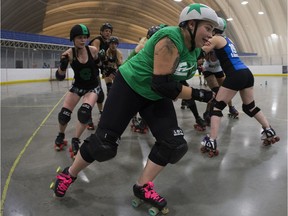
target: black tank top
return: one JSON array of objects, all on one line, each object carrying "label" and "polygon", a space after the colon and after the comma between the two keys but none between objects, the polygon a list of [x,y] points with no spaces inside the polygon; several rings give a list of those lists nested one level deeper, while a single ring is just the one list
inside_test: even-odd
[{"label": "black tank top", "polygon": [[99,47],[100,51],[102,49],[104,49],[106,52],[109,47],[109,43],[103,40],[102,36],[100,35],[96,37],[89,42],[89,45],[91,45],[94,40],[97,39],[100,41],[100,49]]},{"label": "black tank top", "polygon": [[76,55],[75,47],[72,48],[73,54],[73,60],[71,64],[71,66],[74,72],[74,79],[73,86],[77,87],[81,89],[93,89],[97,87],[98,85],[98,81],[97,77],[99,76],[99,73],[96,66],[95,61],[92,56],[90,50],[88,46],[85,46],[86,49],[88,54],[88,61],[84,64],[79,62]]}]

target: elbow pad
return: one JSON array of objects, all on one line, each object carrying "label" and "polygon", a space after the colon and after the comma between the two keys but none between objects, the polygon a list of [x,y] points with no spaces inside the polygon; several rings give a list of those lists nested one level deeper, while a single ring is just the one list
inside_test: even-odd
[{"label": "elbow pad", "polygon": [[152,90],[164,97],[169,98],[173,100],[175,100],[178,96],[182,90],[182,84],[172,79],[171,79],[170,75],[153,75],[152,77],[152,81],[151,86]]},{"label": "elbow pad", "polygon": [[56,70],[55,76],[57,80],[62,81],[65,79],[66,75],[66,73],[63,75],[60,74],[58,70]]},{"label": "elbow pad", "polygon": [[64,71],[66,70],[68,66],[69,60],[66,56],[65,58],[61,58],[60,63],[60,68],[63,72]]}]

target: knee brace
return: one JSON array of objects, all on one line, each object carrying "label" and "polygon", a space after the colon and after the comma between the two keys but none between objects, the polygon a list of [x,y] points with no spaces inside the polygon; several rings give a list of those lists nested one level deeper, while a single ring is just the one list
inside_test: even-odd
[{"label": "knee brace", "polygon": [[188,149],[188,146],[186,141],[183,137],[183,132],[180,128],[178,131],[181,131],[182,135],[175,135],[165,140],[157,141],[153,147],[149,155],[149,159],[155,163],[161,166],[165,166],[169,163],[173,164],[177,162],[184,156]]},{"label": "knee brace", "polygon": [[102,88],[98,95],[97,103],[103,103],[105,97],[104,96],[104,95]]},{"label": "knee brace", "polygon": [[97,129],[96,133],[91,135],[89,138],[87,138],[81,146],[80,151],[81,155],[86,162],[92,163],[95,159],[99,162],[101,162],[109,160],[115,157],[117,153],[118,144],[118,140],[119,140],[116,136],[105,133],[100,129],[100,130]]},{"label": "knee brace", "polygon": [[64,107],[62,107],[62,108],[58,115],[58,120],[59,124],[63,125],[63,126],[67,124],[71,119],[71,113],[73,112],[68,109]]},{"label": "knee brace", "polygon": [[242,104],[242,108],[243,112],[249,116],[250,117],[254,117],[254,115],[258,113],[261,109],[256,106],[255,105],[255,101],[250,102],[252,103],[245,105],[247,104]]},{"label": "knee brace", "polygon": [[92,108],[91,105],[90,105],[87,103],[83,103],[79,109],[78,110],[78,120],[83,124],[87,124],[89,120],[91,117]]},{"label": "knee brace", "polygon": [[[220,101],[214,100],[211,104],[211,110],[210,114],[211,116],[215,115],[213,116],[223,117],[223,115],[222,111],[227,105],[224,101]],[[214,110],[214,108],[216,108],[219,110]]]}]

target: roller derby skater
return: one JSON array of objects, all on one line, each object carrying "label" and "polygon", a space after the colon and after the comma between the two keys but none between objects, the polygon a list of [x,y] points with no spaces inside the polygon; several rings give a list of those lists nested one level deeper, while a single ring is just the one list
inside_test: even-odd
[{"label": "roller derby skater", "polygon": [[[213,102],[213,106],[211,110],[211,127],[210,134],[204,138],[201,144],[205,146],[201,148],[201,151],[213,151],[208,155],[217,154],[217,145],[216,140],[223,115],[222,111],[239,91],[242,102],[242,109],[245,114],[256,119],[261,125],[263,129],[262,135],[263,145],[269,145],[277,142],[281,139],[276,136],[275,132],[271,127],[268,121],[260,108],[256,106],[254,98],[253,85],[254,87],[254,76],[248,67],[240,59],[234,44],[229,38],[223,35],[227,23],[225,19],[219,17],[218,20],[219,26],[214,28],[214,36],[210,39],[210,43],[203,46],[202,49],[205,53],[209,53],[213,50],[215,53],[222,69],[226,76],[217,93],[216,97]],[[231,109],[235,116],[236,111]]]},{"label": "roller derby skater", "polygon": [[202,141],[201,144],[202,145],[201,150],[202,153],[208,153],[208,156],[211,157],[218,156],[219,152],[217,149],[217,144],[216,140],[211,139],[209,136],[210,135],[206,135]]},{"label": "roller derby skater", "polygon": [[137,207],[143,202],[145,202],[153,206],[154,207],[149,208],[149,215],[151,216],[155,216],[159,214],[160,212],[165,215],[166,214],[170,211],[169,210],[166,206],[167,206],[167,202],[166,202],[165,198],[161,197],[153,188],[154,188],[154,183],[152,182],[148,182],[148,183],[142,186],[137,186],[136,183],[133,187],[133,191],[136,198],[132,200],[132,206],[136,208]]},{"label": "roller derby skater", "polygon": [[65,140],[65,134],[63,133],[59,133],[57,137],[56,138],[54,147],[56,151],[60,151],[64,149],[64,146],[67,146],[67,140]]},{"label": "roller derby skater", "polygon": [[235,119],[239,119],[239,116],[238,118],[239,114],[239,113],[234,106],[229,106],[229,110],[228,117]]},{"label": "roller derby skater", "polygon": [[263,126],[263,131],[261,133],[262,137],[261,135],[261,140],[263,140],[263,145],[266,146],[271,146],[269,145],[274,144],[279,141],[280,141],[280,139],[276,134],[273,128],[269,127],[270,128],[264,128]]},{"label": "roller derby skater", "polygon": [[[192,99],[207,103],[213,99],[214,95],[211,91],[184,86],[178,81],[192,78],[196,72],[196,60],[200,53],[200,49],[208,39],[212,37],[212,29],[218,25],[217,15],[215,11],[206,5],[194,3],[184,8],[179,17],[178,25],[162,28],[151,37],[140,52],[121,66],[115,77],[112,87],[106,100],[104,109],[95,133],[91,134],[81,145],[75,159],[67,172],[59,180],[56,192],[64,195],[69,186],[81,171],[86,168],[94,162],[102,162],[114,159],[122,143],[121,137],[135,114],[140,112],[142,117],[149,123],[149,129],[156,143],[152,146],[145,165],[136,181],[136,185],[133,192],[141,199],[151,202],[162,211],[166,206],[166,200],[154,191],[151,183],[166,169],[180,161],[188,151],[188,144],[185,139],[183,130],[178,126],[177,115],[173,102],[177,99]],[[142,155],[138,155],[140,162],[143,158]],[[154,51],[157,55],[151,55]]]},{"label": "roller derby skater", "polygon": [[57,197],[64,197],[65,194],[70,185],[77,179],[76,177],[72,177],[69,173],[69,167],[67,167],[62,171],[60,167],[59,166],[56,172],[59,174],[56,177],[56,181],[51,183],[50,186],[50,190],[51,188],[54,192],[54,195]]},{"label": "roller derby skater", "polygon": [[74,160],[77,153],[79,149],[80,143],[81,143],[79,139],[80,138],[74,138],[76,137],[72,138],[71,143],[71,147],[69,148],[70,156],[73,160]]},{"label": "roller derby skater", "polygon": [[90,35],[89,29],[84,24],[77,24],[72,27],[70,31],[70,41],[73,42],[74,46],[68,49],[61,54],[60,65],[56,72],[56,76],[57,80],[61,81],[65,79],[67,70],[69,63],[74,73],[74,80],[65,97],[62,108],[58,114],[59,133],[64,134],[67,127],[71,119],[72,113],[76,106],[82,98],[82,103],[78,110],[77,115],[78,120],[76,126],[75,137],[79,138],[85,130],[91,116],[92,110],[96,102],[101,91],[101,88],[98,81],[99,79],[99,74],[95,62],[98,58],[98,51],[95,47],[85,45]]}]

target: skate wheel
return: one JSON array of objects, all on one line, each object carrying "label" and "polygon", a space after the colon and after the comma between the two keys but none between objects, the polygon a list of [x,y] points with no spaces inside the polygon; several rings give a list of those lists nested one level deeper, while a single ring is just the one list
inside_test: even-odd
[{"label": "skate wheel", "polygon": [[52,182],[50,185],[50,189],[53,190],[54,190],[55,186],[55,182]]},{"label": "skate wheel", "polygon": [[136,199],[133,199],[131,203],[134,208],[136,208],[140,206],[142,202],[141,201],[139,198],[134,198]]},{"label": "skate wheel", "polygon": [[164,207],[161,211],[162,214],[164,215],[169,213],[169,209],[166,207]]},{"label": "skate wheel", "polygon": [[154,207],[151,207],[148,211],[150,216],[155,216],[160,212],[158,208]]},{"label": "skate wheel", "polygon": [[206,153],[207,152],[207,148],[206,150],[205,146],[202,146],[200,149],[200,150],[202,153]]},{"label": "skate wheel", "polygon": [[62,168],[60,166],[56,169],[56,173],[58,173],[58,174],[62,172]]},{"label": "skate wheel", "polygon": [[208,156],[211,158],[215,156],[218,156],[219,152],[218,150],[214,151],[209,151]]}]

